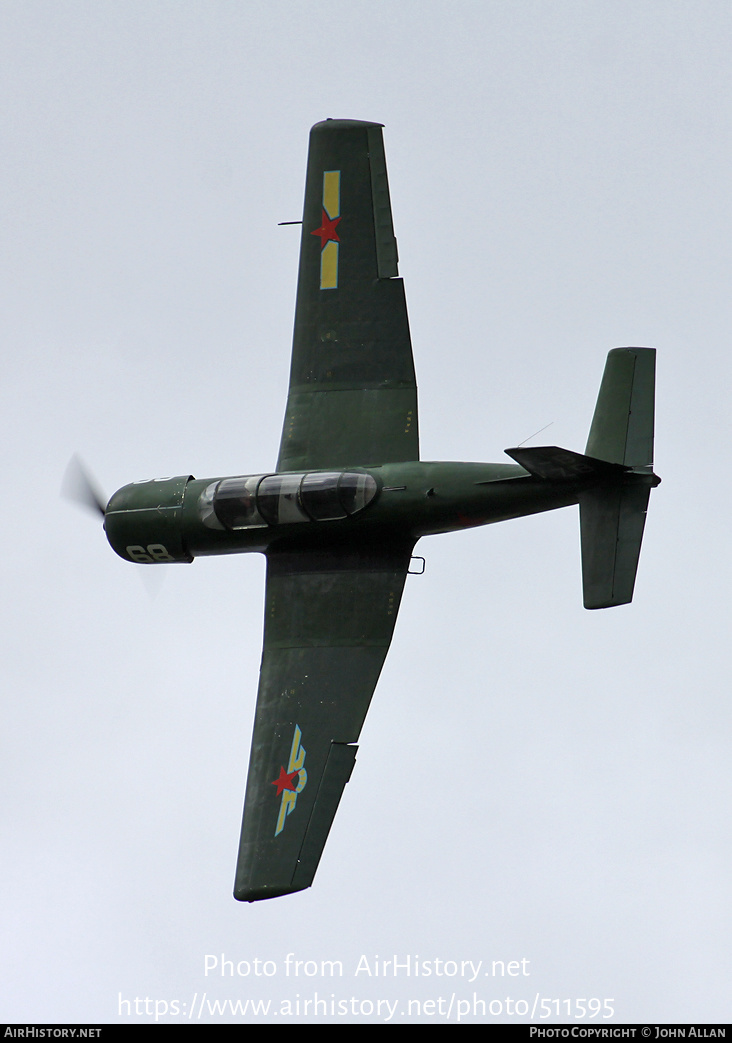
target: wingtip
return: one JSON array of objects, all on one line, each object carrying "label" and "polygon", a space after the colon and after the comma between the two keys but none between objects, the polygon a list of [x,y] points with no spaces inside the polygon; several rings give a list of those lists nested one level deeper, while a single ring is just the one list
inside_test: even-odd
[{"label": "wingtip", "polygon": [[343,119],[329,118],[315,124],[311,129],[311,133],[319,133],[324,131],[331,132],[337,131],[374,128],[375,127],[381,128],[385,125],[377,122],[364,121],[351,119]]},{"label": "wingtip", "polygon": [[234,897],[237,901],[251,903],[284,896],[290,894],[307,889],[307,887],[283,887],[261,886],[259,887],[236,887],[234,891]]}]

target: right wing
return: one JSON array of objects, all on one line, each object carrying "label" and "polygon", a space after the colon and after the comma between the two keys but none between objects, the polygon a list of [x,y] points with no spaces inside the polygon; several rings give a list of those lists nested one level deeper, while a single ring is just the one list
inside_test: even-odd
[{"label": "right wing", "polygon": [[378,546],[350,545],[331,548],[275,551],[268,552],[264,647],[234,895],[240,901],[257,901],[310,887],[341,796],[353,768],[357,740],[391,640],[413,546],[412,541],[381,540]]},{"label": "right wing", "polygon": [[419,459],[416,383],[403,283],[397,276],[397,252],[393,229],[381,125],[353,120],[328,120],[312,127],[310,138],[289,392],[277,467],[277,471],[335,469]]}]

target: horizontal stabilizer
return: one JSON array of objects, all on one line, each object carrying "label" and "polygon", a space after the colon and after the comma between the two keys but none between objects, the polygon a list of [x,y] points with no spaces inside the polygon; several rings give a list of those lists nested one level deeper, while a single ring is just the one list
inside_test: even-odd
[{"label": "horizontal stabilizer", "polygon": [[589,610],[630,603],[632,599],[650,492],[661,481],[652,471],[654,438],[655,348],[618,348],[609,351],[586,448],[586,454],[625,469],[626,473],[620,481],[603,483],[580,495],[580,517],[584,604]]},{"label": "horizontal stabilizer", "polygon": [[655,348],[616,348],[608,353],[607,359],[586,448],[587,455],[630,467],[649,467],[653,462],[655,379]]},{"label": "horizontal stabilizer", "polygon": [[642,483],[594,489],[583,494],[580,499],[580,517],[584,607],[588,609],[604,608],[630,603],[632,599],[652,481],[646,479]]}]

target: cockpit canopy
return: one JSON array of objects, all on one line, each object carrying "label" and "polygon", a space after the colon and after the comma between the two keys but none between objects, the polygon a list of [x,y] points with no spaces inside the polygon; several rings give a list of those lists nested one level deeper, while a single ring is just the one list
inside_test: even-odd
[{"label": "cockpit canopy", "polygon": [[355,472],[311,472],[248,476],[223,479],[208,486],[199,498],[202,521],[210,528],[235,530],[311,521],[341,520],[360,512],[374,499],[378,490],[377,482],[370,474]]}]

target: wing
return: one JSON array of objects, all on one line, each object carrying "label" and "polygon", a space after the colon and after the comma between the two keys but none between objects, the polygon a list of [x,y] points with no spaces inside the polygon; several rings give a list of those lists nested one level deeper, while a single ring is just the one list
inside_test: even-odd
[{"label": "wing", "polygon": [[355,760],[357,739],[390,644],[413,544],[383,541],[377,546],[351,546],[325,550],[273,551],[268,554],[264,646],[234,895],[239,900],[254,901],[306,889],[312,882],[339,801]]},{"label": "wing", "polygon": [[305,197],[290,384],[277,471],[339,468],[419,459],[416,384],[403,283],[397,276],[397,250],[393,230],[382,133],[380,124],[348,120],[327,120],[311,129]]}]

